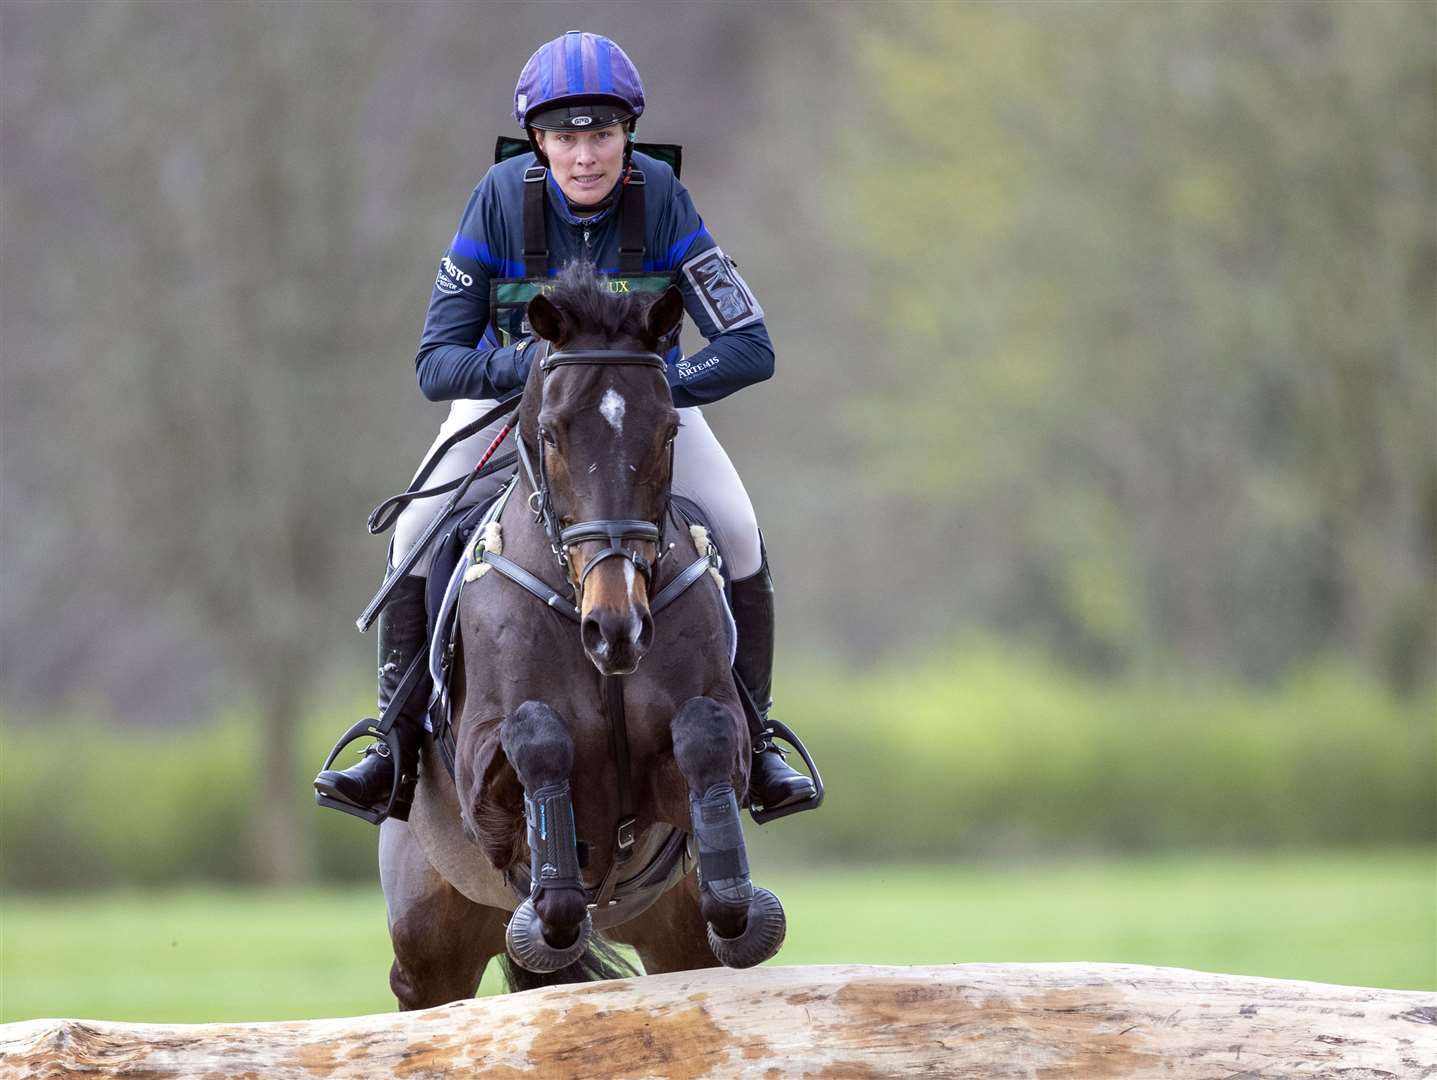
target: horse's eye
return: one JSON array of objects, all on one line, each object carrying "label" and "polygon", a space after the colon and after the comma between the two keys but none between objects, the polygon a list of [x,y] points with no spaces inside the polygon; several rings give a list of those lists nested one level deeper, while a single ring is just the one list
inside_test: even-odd
[{"label": "horse's eye", "polygon": [[546,428],[541,428],[539,434],[541,441],[548,446],[557,447],[557,442],[552,432]]}]

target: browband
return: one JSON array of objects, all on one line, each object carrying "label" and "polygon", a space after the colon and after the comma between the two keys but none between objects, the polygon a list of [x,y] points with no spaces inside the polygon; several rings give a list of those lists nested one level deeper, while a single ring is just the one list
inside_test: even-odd
[{"label": "browband", "polygon": [[590,350],[552,351],[541,361],[541,370],[547,372],[554,367],[569,364],[607,364],[648,366],[662,369],[666,366],[663,357],[654,352],[599,349]]}]

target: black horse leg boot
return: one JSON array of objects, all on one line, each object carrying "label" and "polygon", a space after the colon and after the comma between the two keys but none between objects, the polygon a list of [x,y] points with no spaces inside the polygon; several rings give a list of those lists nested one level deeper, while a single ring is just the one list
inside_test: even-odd
[{"label": "black horse leg boot", "polygon": [[[399,582],[380,615],[378,625],[378,712],[382,718],[415,656],[425,648],[427,641],[427,622],[425,602],[426,579],[409,574]],[[314,780],[315,789],[329,797],[381,812],[388,802],[395,773],[388,748],[382,741],[368,745],[360,762],[346,770],[324,770]],[[423,737],[423,716],[426,703],[421,694],[414,693],[399,713],[394,728],[400,748],[398,768],[400,790],[391,816],[407,821],[417,777],[419,752]]]},{"label": "black horse leg boot", "polygon": [[783,751],[772,740],[767,716],[770,710],[774,653],[774,589],[765,551],[759,572],[749,577],[731,582],[732,607],[738,633],[734,670],[749,692],[758,713],[758,723],[750,716],[750,733],[753,740],[750,801],[769,811],[815,798],[816,790],[812,780],[786,764]]}]

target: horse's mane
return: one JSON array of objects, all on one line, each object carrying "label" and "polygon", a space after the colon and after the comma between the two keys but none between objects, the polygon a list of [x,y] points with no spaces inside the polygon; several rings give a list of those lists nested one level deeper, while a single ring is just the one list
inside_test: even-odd
[{"label": "horse's mane", "polygon": [[610,292],[607,277],[598,273],[595,263],[576,259],[565,265],[556,278],[553,290],[545,295],[573,326],[585,332],[600,334],[610,341],[623,336],[636,336],[643,329],[643,316],[648,301],[642,294]]}]

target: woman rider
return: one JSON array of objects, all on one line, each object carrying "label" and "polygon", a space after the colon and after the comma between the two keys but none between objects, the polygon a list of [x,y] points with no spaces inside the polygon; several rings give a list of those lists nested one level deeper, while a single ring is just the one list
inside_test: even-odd
[{"label": "woman rider", "polygon": [[[428,399],[454,401],[434,447],[525,383],[533,340],[512,297],[532,294],[533,279],[547,279],[573,258],[593,262],[619,286],[661,288],[676,279],[687,310],[709,344],[690,358],[670,348],[667,373],[681,425],[674,449],[673,490],[703,508],[726,559],[739,638],[735,666],[765,718],[769,709],[774,638],[772,582],[752,506],[740,478],[698,408],[772,375],[774,355],[759,303],[708,230],[669,165],[633,150],[634,127],[646,104],[638,71],[617,44],[599,35],[572,31],[541,46],[523,68],[515,91],[514,115],[529,137],[531,151],[493,165],[472,195],[436,278],[416,361],[419,384]],[[379,619],[379,709],[382,716],[412,659],[426,645],[425,580],[429,566],[427,554],[396,587]],[[315,788],[334,799],[379,811],[388,803],[393,775],[383,744],[374,744],[355,767],[321,772]],[[790,768],[761,728],[754,730],[751,798],[768,810],[814,798],[812,781]],[[393,816],[407,820],[423,733],[424,702],[415,694],[398,718],[401,788]],[[452,447],[425,481],[437,485],[468,473],[501,426],[499,422]],[[437,496],[411,503],[397,521],[391,561],[398,566],[443,504]]]}]

